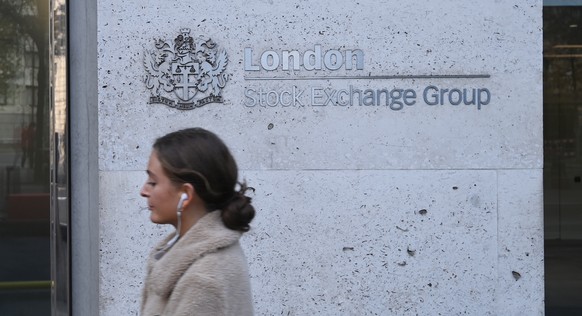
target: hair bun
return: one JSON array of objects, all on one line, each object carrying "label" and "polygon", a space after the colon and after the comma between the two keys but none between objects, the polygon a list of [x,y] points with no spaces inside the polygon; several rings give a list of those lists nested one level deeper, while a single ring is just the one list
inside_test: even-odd
[{"label": "hair bun", "polygon": [[233,196],[227,204],[227,205],[222,208],[222,219],[226,227],[230,229],[246,232],[250,229],[250,223],[253,219],[255,215],[255,210],[251,203],[252,199],[245,195],[246,191],[251,190],[254,192],[254,188],[250,188],[246,186],[246,183],[241,183],[239,190],[235,192]]}]

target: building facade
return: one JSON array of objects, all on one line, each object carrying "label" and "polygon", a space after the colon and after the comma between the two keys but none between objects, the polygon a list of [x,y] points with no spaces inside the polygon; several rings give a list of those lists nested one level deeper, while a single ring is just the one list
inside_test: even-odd
[{"label": "building facade", "polygon": [[[226,1],[195,3],[184,1],[105,1],[63,2],[68,24],[59,19],[57,0],[51,8],[51,78],[45,158],[51,181],[40,198],[50,197],[51,309],[58,315],[138,315],[147,255],[152,246],[172,229],[150,223],[146,202],[139,194],[153,140],[169,132],[198,125],[222,136],[237,160],[241,176],[254,190],[253,202],[258,213],[242,242],[249,262],[256,315],[453,315],[544,315],[544,106],[543,7],[565,3],[482,1],[475,3],[457,0],[407,3],[389,0],[349,1]],[[39,107],[14,109],[22,118],[1,117],[18,125]],[[34,167],[7,169],[3,172],[33,173]],[[22,143],[21,137],[7,127],[14,136],[6,142]],[[6,244],[15,244],[15,233],[6,233]],[[6,200],[15,198],[14,192],[5,191]]]}]

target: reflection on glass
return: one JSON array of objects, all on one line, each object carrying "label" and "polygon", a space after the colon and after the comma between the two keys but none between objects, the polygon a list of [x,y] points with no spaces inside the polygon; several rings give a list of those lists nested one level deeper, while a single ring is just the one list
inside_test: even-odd
[{"label": "reflection on glass", "polygon": [[0,315],[50,315],[50,258],[49,227],[50,209],[49,186],[49,51],[49,1],[17,0],[0,0],[0,249],[2,256],[0,263]]},{"label": "reflection on glass", "polygon": [[67,108],[67,14],[65,0],[53,0],[52,39],[52,49],[51,60],[53,65],[51,74],[53,98],[51,117],[51,179],[52,215],[51,220],[53,224],[51,235],[51,278],[53,282],[52,293],[52,308],[54,316],[70,315],[70,272],[69,261],[70,237],[69,222],[68,143]]},{"label": "reflection on glass", "polygon": [[544,7],[544,178],[544,207],[546,248],[545,265],[546,315],[582,315],[582,91],[582,7],[569,7]]}]

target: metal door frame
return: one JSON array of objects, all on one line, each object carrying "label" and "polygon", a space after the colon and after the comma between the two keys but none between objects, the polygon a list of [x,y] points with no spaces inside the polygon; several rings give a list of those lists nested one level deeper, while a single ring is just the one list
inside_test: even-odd
[{"label": "metal door frame", "polygon": [[69,180],[70,176],[69,159],[69,108],[68,103],[69,97],[68,40],[68,17],[67,0],[50,0],[49,52],[49,65],[50,87],[49,91],[50,117],[50,184],[51,210],[50,214],[51,273],[51,315],[71,315],[71,299],[70,218]]}]

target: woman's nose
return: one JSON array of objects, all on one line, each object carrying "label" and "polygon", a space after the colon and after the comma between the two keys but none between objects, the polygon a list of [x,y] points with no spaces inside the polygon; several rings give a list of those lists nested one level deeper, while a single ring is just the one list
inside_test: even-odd
[{"label": "woman's nose", "polygon": [[148,191],[147,193],[145,186],[146,188],[145,184],[144,184],[141,189],[140,191],[140,195],[143,197],[147,197],[146,198],[149,196]]}]

